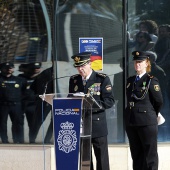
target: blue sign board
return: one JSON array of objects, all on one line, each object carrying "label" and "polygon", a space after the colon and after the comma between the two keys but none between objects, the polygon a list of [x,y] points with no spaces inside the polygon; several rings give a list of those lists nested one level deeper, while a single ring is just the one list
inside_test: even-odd
[{"label": "blue sign board", "polygon": [[82,107],[82,99],[76,99],[68,98],[64,99],[60,98],[62,99],[54,99],[53,102],[54,132],[54,138],[56,162],[56,169],[59,170],[78,170],[79,168],[79,159],[80,139],[80,126]]}]

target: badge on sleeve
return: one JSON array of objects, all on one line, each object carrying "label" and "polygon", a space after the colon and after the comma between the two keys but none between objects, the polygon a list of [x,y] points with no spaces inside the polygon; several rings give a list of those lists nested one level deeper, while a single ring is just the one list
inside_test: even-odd
[{"label": "badge on sleeve", "polygon": [[154,85],[155,92],[156,91],[160,91],[160,89],[159,85]]},{"label": "badge on sleeve", "polygon": [[19,84],[15,84],[15,88],[19,88]]},{"label": "badge on sleeve", "polygon": [[78,86],[77,85],[74,87],[74,91],[77,91],[78,90]]},{"label": "badge on sleeve", "polygon": [[110,92],[112,89],[111,85],[108,85],[105,87],[108,92]]}]

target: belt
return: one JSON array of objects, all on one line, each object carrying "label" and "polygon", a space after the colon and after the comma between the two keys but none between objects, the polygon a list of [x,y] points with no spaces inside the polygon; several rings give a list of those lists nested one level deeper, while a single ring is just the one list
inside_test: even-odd
[{"label": "belt", "polygon": [[129,107],[134,107],[135,105],[135,103],[133,102],[129,102]]},{"label": "belt", "polygon": [[145,107],[149,108],[153,108],[153,106],[151,105],[147,105],[144,103],[140,104],[142,103],[129,102],[128,101],[128,106],[130,109],[135,107],[136,108],[147,108]]}]

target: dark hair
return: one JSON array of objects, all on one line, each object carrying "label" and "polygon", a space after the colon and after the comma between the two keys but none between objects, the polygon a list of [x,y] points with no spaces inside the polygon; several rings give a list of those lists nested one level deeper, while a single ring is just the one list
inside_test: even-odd
[{"label": "dark hair", "polygon": [[157,34],[158,30],[158,26],[156,22],[152,20],[143,20],[145,21],[141,21],[139,24],[139,28],[141,25],[145,25],[147,28],[148,33],[151,34]]}]

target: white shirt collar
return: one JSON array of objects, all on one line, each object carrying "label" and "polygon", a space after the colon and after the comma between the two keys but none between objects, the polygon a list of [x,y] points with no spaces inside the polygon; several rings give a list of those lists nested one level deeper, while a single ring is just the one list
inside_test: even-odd
[{"label": "white shirt collar", "polygon": [[136,76],[139,76],[141,78],[145,73],[146,75],[146,72],[143,73],[139,75]]},{"label": "white shirt collar", "polygon": [[[88,80],[92,73],[92,69],[90,73],[86,78],[86,80]],[[83,76],[82,79],[83,80],[84,80]]]}]

